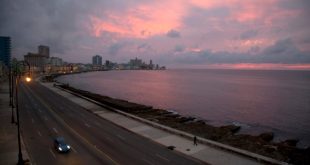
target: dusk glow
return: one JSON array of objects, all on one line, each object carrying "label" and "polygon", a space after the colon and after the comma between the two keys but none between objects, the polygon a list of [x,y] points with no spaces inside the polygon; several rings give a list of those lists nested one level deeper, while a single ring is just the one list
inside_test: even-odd
[{"label": "dusk glow", "polygon": [[185,165],[208,164],[220,165],[259,164],[310,164],[310,36],[310,0],[0,0],[0,117],[0,137],[4,148],[0,150],[0,161],[9,164],[89,164],[93,165],[112,164],[138,164]]},{"label": "dusk glow", "polygon": [[[263,66],[267,63],[275,68],[286,65],[291,69],[309,69],[310,57],[310,22],[308,18],[310,3],[305,0],[276,0],[264,1],[256,0],[252,1],[230,0],[219,1],[209,0],[201,1],[197,0],[149,1],[109,1],[105,0],[88,2],[72,0],[66,1],[59,0],[42,2],[35,0],[31,3],[19,0],[14,2],[5,0],[1,6],[1,14],[0,19],[3,25],[0,29],[0,35],[11,36],[14,40],[13,54],[20,58],[27,52],[33,51],[38,44],[50,45],[52,56],[60,57],[69,62],[90,62],[91,57],[96,54],[102,55],[104,60],[109,60],[117,62],[124,62],[136,57],[146,60],[152,59],[157,63],[161,63],[169,68],[198,67],[207,68],[211,65],[230,65],[254,68]],[[239,64],[239,63],[246,63],[250,65]]]}]

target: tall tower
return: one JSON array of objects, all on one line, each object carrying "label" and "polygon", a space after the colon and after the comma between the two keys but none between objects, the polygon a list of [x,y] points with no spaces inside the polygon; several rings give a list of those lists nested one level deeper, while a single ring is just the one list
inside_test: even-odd
[{"label": "tall tower", "polygon": [[10,67],[11,55],[11,41],[10,37],[6,37],[0,36],[0,60],[5,66]]},{"label": "tall tower", "polygon": [[48,46],[40,45],[38,48],[38,54],[45,56],[47,58],[49,58],[49,47]]},{"label": "tall tower", "polygon": [[96,56],[93,56],[92,60],[92,64],[95,65],[102,65],[102,57],[98,55],[94,55]]}]

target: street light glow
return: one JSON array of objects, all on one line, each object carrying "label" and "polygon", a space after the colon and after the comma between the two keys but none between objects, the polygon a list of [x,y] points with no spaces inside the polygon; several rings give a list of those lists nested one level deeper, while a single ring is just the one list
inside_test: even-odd
[{"label": "street light glow", "polygon": [[31,81],[31,78],[30,77],[26,77],[26,81],[29,82]]}]

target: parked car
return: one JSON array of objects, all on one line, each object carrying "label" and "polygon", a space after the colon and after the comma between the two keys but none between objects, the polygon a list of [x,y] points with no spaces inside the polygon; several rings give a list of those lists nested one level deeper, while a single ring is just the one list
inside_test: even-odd
[{"label": "parked car", "polygon": [[70,151],[71,148],[70,145],[68,145],[65,141],[63,137],[58,137],[54,139],[54,145],[55,149],[59,152],[63,152],[62,153]]}]

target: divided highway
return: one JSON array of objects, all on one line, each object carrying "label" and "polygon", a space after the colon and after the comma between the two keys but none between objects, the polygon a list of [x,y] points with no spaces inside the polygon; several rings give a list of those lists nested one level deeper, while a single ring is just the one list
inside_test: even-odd
[{"label": "divided highway", "polygon": [[[113,164],[115,165],[122,164],[126,165],[131,164],[155,164],[184,164],[188,165],[195,164],[204,164],[204,163],[175,151],[169,150],[163,146],[158,144],[143,137],[128,131],[87,111],[84,108],[57,94],[47,88],[36,82],[32,82],[25,84],[21,83],[19,93],[20,120],[23,139],[33,164],[93,164]],[[56,151],[53,146],[53,139],[58,136],[63,136],[72,147],[71,153],[61,154]]]}]

